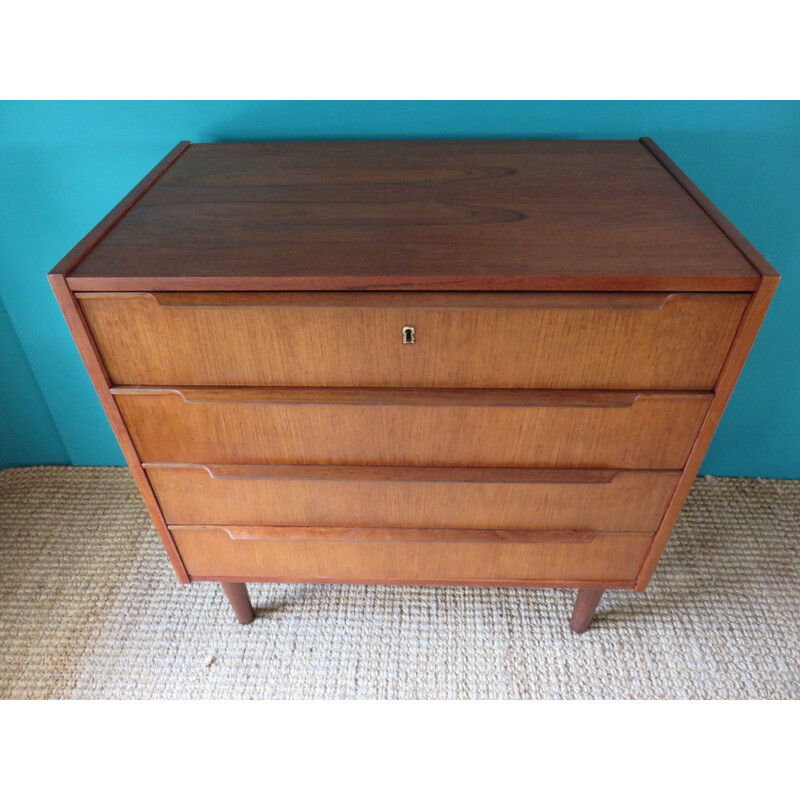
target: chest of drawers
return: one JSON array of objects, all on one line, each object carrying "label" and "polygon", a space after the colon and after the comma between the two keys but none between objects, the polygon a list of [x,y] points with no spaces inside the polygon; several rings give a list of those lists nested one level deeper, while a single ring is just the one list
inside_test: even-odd
[{"label": "chest of drawers", "polygon": [[262,581],[497,585],[579,589],[571,628],[585,631],[604,589],[646,589],[777,285],[778,275],[651,140],[635,141],[345,142],[179,145],[49,274],[53,290],[180,581],[220,581],[241,623],[254,619],[245,583]]}]

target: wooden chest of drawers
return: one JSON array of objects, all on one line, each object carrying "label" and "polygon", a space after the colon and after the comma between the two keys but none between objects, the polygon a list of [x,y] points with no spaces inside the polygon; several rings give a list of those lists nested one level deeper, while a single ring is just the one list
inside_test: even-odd
[{"label": "wooden chest of drawers", "polygon": [[179,145],[50,274],[51,284],[180,581],[219,580],[242,623],[253,619],[245,582],[263,581],[505,585],[578,588],[572,630],[585,631],[604,589],[646,589],[777,285],[778,275],[651,140],[603,142],[360,142]]}]

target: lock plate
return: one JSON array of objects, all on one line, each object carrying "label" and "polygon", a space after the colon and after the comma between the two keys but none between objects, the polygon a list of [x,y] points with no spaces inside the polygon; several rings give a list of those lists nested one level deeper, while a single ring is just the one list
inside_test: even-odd
[{"label": "lock plate", "polygon": [[402,329],[402,344],[415,344],[415,339],[416,331],[413,326],[404,326]]}]

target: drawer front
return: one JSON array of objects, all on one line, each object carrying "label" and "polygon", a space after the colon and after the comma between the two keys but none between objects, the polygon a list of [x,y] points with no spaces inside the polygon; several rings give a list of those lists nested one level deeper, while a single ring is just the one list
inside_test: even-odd
[{"label": "drawer front", "polygon": [[168,524],[209,524],[429,528],[468,528],[621,531],[655,531],[680,474],[675,471],[547,470],[416,467],[185,466],[145,464],[148,475]]},{"label": "drawer front", "polygon": [[596,533],[589,535],[527,537],[527,541],[517,541],[511,536],[499,542],[486,542],[477,537],[471,542],[457,532],[439,531],[425,537],[382,536],[381,530],[364,532],[357,539],[347,538],[352,531],[333,537],[320,531],[307,535],[294,536],[262,528],[243,531],[228,527],[172,526],[171,531],[187,570],[194,577],[247,578],[257,580],[362,582],[414,582],[525,581],[556,584],[585,581],[603,581],[607,584],[630,583],[635,579],[651,541],[652,535],[640,533]]},{"label": "drawer front", "polygon": [[544,467],[601,467],[639,469],[682,469],[713,395],[702,393],[649,393],[501,390],[306,389],[245,389],[117,389],[114,395],[142,460],[163,463]]},{"label": "drawer front", "polygon": [[[650,389],[708,390],[714,385],[748,299],[748,294],[556,293],[256,293],[78,293],[78,298],[113,383],[150,385],[451,387],[458,388]],[[415,327],[415,344],[404,344],[402,331],[405,326]]]}]

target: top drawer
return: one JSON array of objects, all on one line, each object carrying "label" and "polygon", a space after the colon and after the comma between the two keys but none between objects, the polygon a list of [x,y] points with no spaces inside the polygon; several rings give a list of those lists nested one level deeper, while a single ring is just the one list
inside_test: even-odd
[{"label": "top drawer", "polygon": [[[734,293],[692,294],[616,293],[276,292],[186,293],[77,293],[79,300],[113,384],[180,385],[346,386],[606,389],[712,389],[750,295]],[[402,329],[413,325],[415,344],[404,344]]]}]

